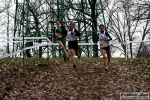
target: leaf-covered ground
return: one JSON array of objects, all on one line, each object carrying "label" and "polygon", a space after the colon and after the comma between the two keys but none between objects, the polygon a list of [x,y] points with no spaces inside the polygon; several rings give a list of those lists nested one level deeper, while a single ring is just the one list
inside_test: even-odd
[{"label": "leaf-covered ground", "polygon": [[72,67],[71,60],[66,63],[61,59],[49,59],[49,60],[42,58],[31,58],[25,59],[24,66],[21,58],[6,58],[0,60],[0,99],[9,100],[28,100],[32,99],[39,100],[119,100],[120,92],[150,92],[150,59],[129,59],[127,60],[119,58],[112,59],[110,66],[110,71],[106,72],[103,66],[103,60],[100,58],[83,58],[80,60],[76,59],[77,63],[77,68],[75,69]]}]

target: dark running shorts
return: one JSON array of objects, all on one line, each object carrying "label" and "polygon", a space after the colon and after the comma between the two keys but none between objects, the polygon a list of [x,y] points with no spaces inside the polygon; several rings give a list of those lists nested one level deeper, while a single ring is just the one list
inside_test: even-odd
[{"label": "dark running shorts", "polygon": [[68,43],[69,49],[72,49],[77,50],[78,48],[78,41],[76,40],[74,41],[69,41]]},{"label": "dark running shorts", "polygon": [[100,49],[103,50],[103,49],[106,50],[110,50],[110,46],[106,47]]}]

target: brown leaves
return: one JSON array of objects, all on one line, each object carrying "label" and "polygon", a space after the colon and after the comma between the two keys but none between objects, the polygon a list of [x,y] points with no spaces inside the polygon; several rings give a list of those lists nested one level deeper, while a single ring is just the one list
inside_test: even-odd
[{"label": "brown leaves", "polygon": [[[110,65],[110,71],[106,72],[103,66],[103,63],[100,59],[100,62],[98,57],[97,61],[88,59],[79,61],[77,61],[77,67],[76,69],[72,68],[72,64],[69,60],[66,64],[62,61],[57,61],[55,67],[51,65],[50,67],[44,66],[40,67],[36,66],[34,70],[26,70],[26,76],[22,77],[23,69],[15,66],[11,67],[6,66],[1,68],[0,71],[0,98],[8,100],[11,99],[55,99],[53,100],[60,99],[69,99],[74,100],[79,99],[87,100],[85,99],[92,100],[117,100],[119,97],[120,92],[134,92],[149,91],[150,87],[150,72],[146,71],[142,72],[136,69],[143,69],[143,67],[141,67],[142,63],[138,64],[138,66],[137,67],[132,65],[132,69],[131,66],[126,61],[122,63],[122,61],[115,60],[114,59]],[[149,65],[146,66],[148,67],[144,66],[145,69],[149,68]],[[37,63],[35,62],[34,66]],[[134,61],[129,62],[130,63]]]}]

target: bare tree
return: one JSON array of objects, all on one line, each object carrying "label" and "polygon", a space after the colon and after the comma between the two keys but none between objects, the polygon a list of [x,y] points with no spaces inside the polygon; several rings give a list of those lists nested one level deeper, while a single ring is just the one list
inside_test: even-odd
[{"label": "bare tree", "polygon": [[8,37],[7,39],[7,43],[5,45],[3,42],[3,46],[7,48],[2,48],[5,49],[5,50],[8,54],[10,52],[9,48],[9,34],[11,29],[10,26],[10,22],[11,18],[10,20],[11,13],[10,12],[11,2],[13,1],[9,0],[0,0],[1,7],[0,8],[0,13],[2,17],[3,15],[3,20],[1,20],[2,30],[3,30],[2,33]]},{"label": "bare tree", "polygon": [[11,5],[11,0],[7,1],[9,2],[8,5],[9,6],[6,10],[7,18],[7,38],[8,36],[7,43],[6,52],[9,53],[10,53],[9,47],[10,49],[9,45],[9,41],[8,43],[9,39],[10,27],[10,13],[11,15],[9,8]]},{"label": "bare tree", "polygon": [[140,46],[140,51],[137,52],[138,55],[137,58],[150,58],[150,44],[146,43],[144,43],[140,44],[141,48]]},{"label": "bare tree", "polygon": [[2,13],[9,8],[10,8],[10,6],[11,0],[0,0],[1,7],[0,8],[0,13]]},{"label": "bare tree", "polygon": [[[116,41],[121,42],[127,42],[127,40],[132,41],[136,40],[137,38],[136,39],[137,32],[140,27],[141,24],[145,25],[143,29],[140,30],[145,30],[146,32],[142,31],[145,33],[141,36],[143,37],[142,40],[144,40],[146,35],[147,35],[149,28],[149,20],[143,17],[142,16],[142,15],[144,16],[146,15],[140,12],[143,11],[147,9],[148,8],[143,8],[141,9],[143,2],[138,2],[131,0],[120,0],[118,1],[114,1],[112,9],[111,10],[108,6],[107,11],[108,16],[109,14],[108,21],[108,28],[110,32],[115,38]],[[129,45],[129,54],[132,59],[133,56],[133,46],[131,42]],[[123,47],[118,49],[124,53],[122,54],[126,55],[126,46],[128,45],[122,44],[121,47]],[[145,21],[143,23],[142,18],[144,18]],[[138,39],[139,41],[139,38]]]},{"label": "bare tree", "polygon": [[[141,26],[140,28],[141,38],[142,36],[141,40],[145,40],[148,36],[147,36],[150,32],[150,10],[147,9],[150,9],[150,1],[149,0],[145,0],[142,4],[141,3],[139,7],[138,10],[139,8],[139,13],[135,15],[137,16],[136,19],[139,20],[140,20],[141,24],[140,22]],[[150,44],[150,43],[147,43],[145,45],[142,41],[139,45],[140,45],[138,48],[136,55],[136,57],[139,57],[137,58],[141,57],[141,54],[146,54],[147,56],[148,52],[147,51],[147,55],[146,53],[141,53],[143,52],[143,48],[146,48],[144,47],[148,48],[147,50],[149,50],[149,49],[149,45],[147,44]]]}]

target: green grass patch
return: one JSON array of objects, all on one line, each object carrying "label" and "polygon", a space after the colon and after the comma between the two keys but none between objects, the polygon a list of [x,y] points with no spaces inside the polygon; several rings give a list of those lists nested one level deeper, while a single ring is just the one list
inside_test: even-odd
[{"label": "green grass patch", "polygon": [[37,70],[36,69],[35,67],[29,67],[27,68],[26,69],[26,70],[33,71]]},{"label": "green grass patch", "polygon": [[[48,68],[50,66],[52,65],[48,65],[48,63],[50,63],[54,61],[64,62],[63,59],[64,58],[49,58],[49,62],[47,58],[26,58],[24,59],[25,63],[24,61],[25,66],[27,69],[28,70],[34,70],[38,68],[38,70],[46,69],[50,69]],[[124,58],[111,58],[112,65],[121,65],[128,66],[128,65],[132,66],[135,70],[138,69],[138,70],[140,69],[136,67],[139,66],[141,66],[139,65],[143,64],[147,63],[145,64],[150,65],[150,59],[138,58],[128,58],[127,60]],[[10,57],[2,59],[0,61],[0,67],[5,66],[3,65],[7,66],[6,65],[10,67],[14,66],[21,67],[22,67],[23,63],[23,59],[21,58],[8,58]],[[95,63],[99,62],[103,62],[103,58],[89,57],[82,57],[80,60],[83,61],[85,63],[90,63],[94,62]],[[148,73],[150,70],[150,69],[143,68],[139,70],[141,70],[143,72],[147,71]],[[44,65],[45,63],[45,66],[36,66],[39,64]],[[79,60],[80,59],[77,58],[76,59],[78,62]],[[46,68],[46,64],[49,66],[48,67],[47,66]],[[71,62],[71,57],[70,60],[69,62]]]},{"label": "green grass patch", "polygon": [[150,59],[147,59],[147,62],[149,66],[150,64]]},{"label": "green grass patch", "polygon": [[6,65],[10,64],[10,63],[12,59],[13,58],[3,58],[5,59],[1,59],[0,62],[0,66],[1,66],[5,64],[8,64]]},{"label": "green grass patch", "polygon": [[144,73],[146,72],[150,72],[150,68],[137,68],[137,71]]}]

